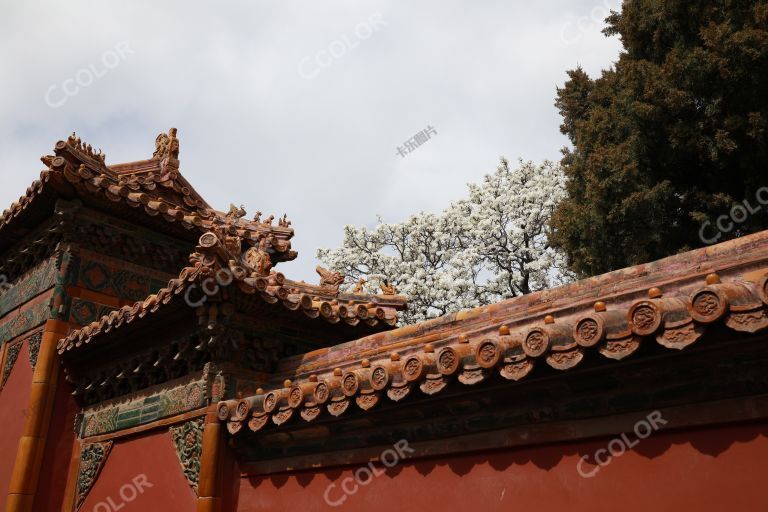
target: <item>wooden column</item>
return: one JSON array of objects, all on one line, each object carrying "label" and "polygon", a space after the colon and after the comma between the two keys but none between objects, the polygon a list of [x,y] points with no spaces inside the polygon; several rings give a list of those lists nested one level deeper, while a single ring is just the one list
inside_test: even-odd
[{"label": "wooden column", "polygon": [[221,512],[222,504],[222,466],[221,459],[223,455],[224,435],[221,424],[217,417],[217,404],[212,404],[208,409],[205,419],[198,486],[198,493],[197,512]]},{"label": "wooden column", "polygon": [[33,375],[24,432],[20,438],[6,502],[6,512],[27,512],[31,510],[37,486],[49,428],[57,382],[59,360],[56,355],[56,345],[59,339],[68,333],[69,327],[67,323],[49,318],[44,327],[37,363]]}]

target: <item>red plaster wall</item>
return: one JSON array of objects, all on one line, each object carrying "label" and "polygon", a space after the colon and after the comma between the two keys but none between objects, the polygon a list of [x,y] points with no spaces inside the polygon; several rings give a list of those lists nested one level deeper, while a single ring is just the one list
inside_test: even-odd
[{"label": "red plaster wall", "polygon": [[63,502],[68,472],[75,440],[74,427],[75,416],[79,410],[71,394],[72,388],[70,384],[66,382],[63,370],[60,366],[54,404],[46,450],[42,464],[38,488],[33,507],[33,512],[45,512],[61,510]]},{"label": "red plaster wall", "polygon": [[240,493],[241,480],[240,476],[241,472],[235,454],[234,450],[227,448],[221,451],[222,457],[222,468],[221,473],[223,485],[222,494],[222,512],[236,512]]},{"label": "red plaster wall", "polygon": [[24,342],[9,377],[0,393],[0,503],[4,503],[6,498],[15,460],[19,440],[23,433],[27,407],[31,390],[32,374],[27,343]]},{"label": "red plaster wall", "polygon": [[[190,512],[196,509],[196,497],[183,474],[170,433],[166,429],[156,432],[122,441],[115,442],[99,477],[88,495],[81,510],[89,512],[113,512],[117,510],[124,512]],[[140,493],[136,493],[136,478],[139,478]],[[141,479],[147,482],[151,487],[141,485]],[[123,489],[123,495],[132,499],[126,500],[120,496]],[[133,487],[134,491],[129,490],[126,486]]]},{"label": "red plaster wall", "polygon": [[[768,423],[754,424],[676,433],[657,432],[620,457],[615,458],[590,478],[580,476],[576,466],[582,455],[589,455],[606,446],[610,439],[497,452],[398,465],[372,480],[338,506],[329,506],[322,497],[330,483],[336,484],[329,495],[332,501],[342,499],[341,483],[355,468],[242,479],[238,511],[242,512],[298,510],[305,511],[342,510],[371,512],[414,511],[508,511],[521,510],[587,512],[611,511],[692,510],[699,512],[730,510],[744,512],[768,510]],[[582,471],[588,473],[593,467],[585,464]]]}]

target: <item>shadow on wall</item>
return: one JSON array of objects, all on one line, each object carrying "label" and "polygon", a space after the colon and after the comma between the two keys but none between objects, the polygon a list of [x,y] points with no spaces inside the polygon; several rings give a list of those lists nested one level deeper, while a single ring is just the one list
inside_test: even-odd
[{"label": "shadow on wall", "polygon": [[[501,473],[515,466],[525,466],[532,465],[542,470],[549,471],[561,464],[565,458],[583,458],[593,466],[596,452],[606,448],[613,439],[621,439],[617,437],[574,443],[565,443],[496,451],[487,451],[447,458],[422,459],[414,462],[406,462],[386,469],[382,476],[395,479],[405,468],[412,468],[425,477],[437,468],[446,466],[457,476],[469,475],[476,466],[488,466]],[[659,431],[644,439],[638,439],[631,433],[627,434],[628,443],[623,443],[627,452],[633,452],[646,460],[660,458],[674,446],[689,446],[706,457],[716,458],[727,451],[735,444],[749,443],[760,437],[768,439],[768,423],[762,422],[722,427],[669,432]],[[351,467],[314,471],[304,471],[249,478],[250,485],[257,488],[267,481],[278,490],[292,480],[305,489],[320,475],[332,481],[338,481]]]}]

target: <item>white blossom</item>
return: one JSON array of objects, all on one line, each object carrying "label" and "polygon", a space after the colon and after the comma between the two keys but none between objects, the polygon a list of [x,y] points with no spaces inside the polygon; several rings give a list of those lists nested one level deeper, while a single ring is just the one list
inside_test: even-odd
[{"label": "white blossom", "polygon": [[491,303],[557,285],[573,278],[565,268],[565,256],[549,246],[547,238],[549,220],[555,206],[565,195],[565,178],[559,166],[546,160],[540,165],[520,160],[517,169],[510,169],[508,161],[503,157],[495,172],[485,176],[481,184],[469,184],[469,196],[453,203],[440,214],[418,213],[399,223],[385,223],[380,217],[374,230],[346,225],[342,246],[334,249],[318,249],[318,256],[325,265],[346,275],[345,285],[355,284],[360,278],[366,279],[365,291],[376,294],[380,283],[387,281],[395,285],[400,293],[408,296],[409,306],[402,318],[403,322],[410,323],[464,309]]}]

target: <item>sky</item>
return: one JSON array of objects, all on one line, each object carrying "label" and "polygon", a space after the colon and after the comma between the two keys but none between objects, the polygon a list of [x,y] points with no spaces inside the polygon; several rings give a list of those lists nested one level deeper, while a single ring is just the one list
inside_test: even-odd
[{"label": "sky", "polygon": [[[213,207],[225,211],[231,203],[244,204],[250,218],[256,210],[279,217],[287,213],[296,232],[291,245],[300,252],[297,260],[278,266],[288,277],[315,282],[316,248],[339,246],[346,224],[374,226],[378,216],[395,223],[418,211],[438,211],[465,194],[467,182],[476,182],[496,167],[499,157],[557,160],[568,141],[559,131],[561,119],[554,105],[556,90],[567,78],[566,71],[579,65],[593,77],[612,65],[621,50],[620,40],[600,34],[610,8],[618,10],[619,0],[523,0],[317,1],[106,1],[96,2],[4,2],[0,33],[0,210],[19,198],[43,168],[39,158],[73,131],[106,154],[107,164],[150,158],[157,133],[179,128],[181,172]],[[427,129],[430,138],[415,147],[415,134]]]}]

